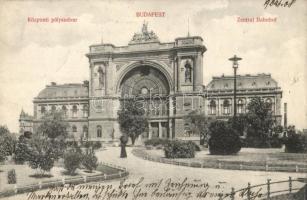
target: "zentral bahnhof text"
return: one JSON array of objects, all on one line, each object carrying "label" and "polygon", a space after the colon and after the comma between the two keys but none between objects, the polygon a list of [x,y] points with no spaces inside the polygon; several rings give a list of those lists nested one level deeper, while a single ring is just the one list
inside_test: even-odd
[{"label": "zentral bahnhof text", "polygon": [[28,17],[27,20],[28,23],[74,23],[78,21],[78,19],[77,18],[69,17]]},{"label": "zentral bahnhof text", "polygon": [[258,23],[261,22],[277,22],[277,17],[237,17],[237,22],[253,23],[258,22]]}]

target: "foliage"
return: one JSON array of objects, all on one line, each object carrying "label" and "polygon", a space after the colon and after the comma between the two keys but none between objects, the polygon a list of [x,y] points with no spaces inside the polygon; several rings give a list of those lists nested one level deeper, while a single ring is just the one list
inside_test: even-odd
[{"label": "foliage", "polygon": [[289,137],[285,138],[284,144],[285,142],[285,152],[290,153],[307,153],[307,136],[305,135],[297,134],[294,126],[289,126],[288,129],[288,136]]},{"label": "foliage", "polygon": [[190,130],[197,135],[201,136],[200,137],[201,142],[199,143],[203,144],[208,142],[208,132],[209,134],[208,128],[210,123],[213,119],[214,118],[206,117],[204,113],[200,113],[196,111],[191,111],[184,119],[186,124],[187,123],[188,123],[190,127]]},{"label": "foliage", "polygon": [[193,149],[196,151],[201,151],[200,147],[195,143],[191,141],[186,142],[195,148]]},{"label": "foliage", "polygon": [[195,146],[193,145],[189,142],[177,140],[172,140],[167,143],[164,148],[165,157],[168,158],[194,158],[195,156]]},{"label": "foliage", "polygon": [[145,114],[145,110],[141,107],[143,106],[140,102],[129,100],[125,100],[121,102],[121,107],[119,111],[118,112],[118,119],[120,127],[120,130],[125,134],[130,137],[133,145],[134,145],[135,139],[140,135],[147,130],[148,123]]},{"label": "foliage", "polygon": [[101,142],[97,141],[93,143],[92,148],[95,149],[100,149],[102,146]]},{"label": "foliage", "polygon": [[62,112],[52,112],[44,115],[43,120],[38,129],[39,131],[37,132],[42,133],[45,135],[49,138],[53,139],[64,140],[67,136],[68,135],[67,131],[68,123],[63,120],[63,116]]},{"label": "foliage", "polygon": [[56,159],[62,156],[63,156],[64,152],[65,151],[67,142],[65,141],[68,135],[67,130],[68,124],[63,118],[63,113],[54,111],[53,112],[47,113],[44,115],[43,120],[39,127],[38,128],[38,134],[40,134],[52,142],[53,148],[53,152],[56,156],[55,157]]},{"label": "foliage", "polygon": [[28,140],[30,139],[28,139],[22,135],[18,138],[18,139],[15,150],[15,153],[13,158],[16,164],[22,164],[29,159],[29,155]]},{"label": "foliage", "polygon": [[28,162],[29,166],[33,169],[37,169],[40,175],[43,175],[45,171],[50,171],[50,170],[54,165],[54,161],[59,157],[57,149],[56,151],[57,145],[54,144],[52,140],[41,135],[36,134],[35,133],[29,141]]},{"label": "foliage", "polygon": [[69,151],[64,154],[64,167],[70,175],[74,175],[77,168],[79,168],[79,167],[81,163],[83,158],[82,154],[79,153],[81,152],[73,151]]},{"label": "foliage", "polygon": [[221,121],[215,121],[210,124],[209,129],[210,132],[209,147],[210,154],[217,155],[224,155],[235,154],[239,152],[241,148],[241,142],[239,137],[234,130],[227,122]]},{"label": "foliage", "polygon": [[14,135],[12,135],[6,126],[0,126],[0,156],[4,157],[12,155],[15,151],[16,139]]},{"label": "foliage", "polygon": [[259,97],[254,97],[247,106],[248,111],[246,115],[246,119],[248,126],[247,135],[261,139],[265,139],[267,135],[272,128],[273,124],[272,114],[270,110],[271,106],[272,105],[264,101],[264,100]]},{"label": "foliage", "polygon": [[7,176],[8,184],[16,184],[16,174],[15,169],[11,169],[10,171],[9,169]]},{"label": "foliage", "polygon": [[91,153],[84,154],[82,162],[82,164],[85,168],[91,172],[92,172],[92,170],[96,169],[98,165],[98,160],[94,153],[95,152],[89,152]]},{"label": "foliage", "polygon": [[162,146],[166,145],[169,141],[168,139],[156,138],[151,138],[153,139],[149,139],[144,142],[145,145],[147,146],[152,145],[150,146],[155,146],[162,145]]},{"label": "foliage", "polygon": [[273,130],[274,133],[282,133],[283,131],[283,126],[279,125],[278,125],[274,127]]},{"label": "foliage", "polygon": [[247,116],[242,114],[240,114],[240,115],[236,117],[232,117],[228,119],[228,122],[231,127],[235,130],[238,135],[244,135],[244,133],[246,130],[248,126],[247,123]]}]

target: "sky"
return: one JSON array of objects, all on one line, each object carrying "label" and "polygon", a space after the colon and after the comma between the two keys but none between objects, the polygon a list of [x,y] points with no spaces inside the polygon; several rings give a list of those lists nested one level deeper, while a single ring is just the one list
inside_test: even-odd
[{"label": "sky", "polygon": [[[89,67],[88,60],[85,55],[89,50],[89,46],[103,42],[121,46],[127,45],[135,32],[140,32],[144,19],[148,24],[148,29],[153,30],[162,42],[173,42],[175,38],[187,36],[188,30],[191,36],[201,36],[207,49],[204,55],[204,85],[210,81],[212,76],[229,75],[233,74],[232,64],[227,60],[235,54],[243,58],[238,69],[238,74],[247,74],[270,73],[279,84],[283,91],[282,103],[288,102],[288,124],[294,124],[298,129],[307,128],[307,84],[306,80],[307,42],[307,1],[298,0],[290,7],[270,7],[264,8],[264,1],[240,0],[200,1],[196,0],[184,1],[157,0],[139,1],[71,1],[16,1],[2,1],[0,7],[0,125],[7,125],[12,132],[18,132],[18,120],[21,109],[33,115],[33,98],[47,85],[51,82],[64,83],[79,83],[89,79]],[[28,17],[46,18],[63,17],[78,18],[76,23],[28,23]],[[237,21],[238,17],[266,17],[277,18],[276,22],[266,23],[246,23]],[[165,17],[136,17],[136,12],[165,12]]]}]

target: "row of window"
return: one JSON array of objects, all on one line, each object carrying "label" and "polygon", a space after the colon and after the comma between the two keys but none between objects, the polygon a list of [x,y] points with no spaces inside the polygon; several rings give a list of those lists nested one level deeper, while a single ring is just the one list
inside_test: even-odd
[{"label": "row of window", "polygon": [[[73,105],[71,110],[72,112],[72,117],[77,117],[78,115],[78,109],[77,105]],[[84,104],[82,109],[83,113],[83,117],[88,117],[88,105],[86,104]],[[65,105],[63,105],[61,109],[65,116],[67,116],[68,112],[67,106]],[[46,106],[42,105],[44,106],[41,106],[41,113],[42,115],[46,113],[47,109],[46,111]],[[55,105],[52,105],[51,107],[51,111],[53,112],[57,111],[57,109]]]},{"label": "row of window", "polygon": [[[99,124],[96,128],[96,133],[98,138],[101,138],[102,136],[102,128]],[[86,138],[88,138],[88,128],[85,124],[83,127],[83,136]],[[78,132],[77,127],[76,125],[72,125],[72,131],[73,133]]]},{"label": "row of window", "polygon": [[[227,115],[229,115],[231,112],[231,104],[229,100],[225,99],[222,104],[222,114]],[[245,113],[246,109],[246,105],[244,101],[241,99],[239,99],[237,103],[237,113],[240,114]],[[217,105],[215,100],[211,100],[209,104],[209,114],[214,115],[216,114]],[[273,104],[271,99],[267,98],[269,99],[266,99],[266,103],[269,103],[271,106],[270,110],[273,111],[274,109],[274,104]]]},{"label": "row of window", "polygon": [[[257,86],[257,82],[255,81],[254,80],[251,84],[251,86]],[[270,81],[266,81],[265,83],[267,86],[271,85],[271,82]],[[224,88],[228,88],[229,86],[228,82],[227,84],[226,82],[224,85]],[[240,86],[244,85],[240,82],[236,85]],[[213,84],[211,84],[211,88],[214,88],[216,86]]]}]

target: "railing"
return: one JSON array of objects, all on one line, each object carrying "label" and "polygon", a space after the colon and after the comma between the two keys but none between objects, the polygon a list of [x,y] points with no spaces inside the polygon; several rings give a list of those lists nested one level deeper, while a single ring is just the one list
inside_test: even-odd
[{"label": "railing", "polygon": [[[293,182],[300,182],[300,180],[298,179],[292,179],[292,177],[289,177],[289,179],[284,181],[281,181],[271,182],[271,179],[267,179],[267,182],[264,184],[260,184],[251,186],[251,185],[248,181],[248,184],[246,188],[240,189],[235,191],[234,187],[231,189],[231,193],[225,195],[229,196],[231,200],[235,200],[237,196],[238,197],[242,199],[242,198],[247,200],[258,199],[272,199],[270,198],[279,194],[285,195],[289,195],[293,194],[297,191],[299,191],[302,187],[293,188]],[[271,190],[271,186],[275,184],[280,184],[283,183],[287,183],[288,185],[287,189],[273,191]],[[259,190],[261,186],[266,188],[266,193],[261,193],[261,196],[260,193],[258,197],[253,195],[252,189],[256,189],[259,188]]]},{"label": "railing", "polygon": [[100,162],[99,165],[104,165],[113,168],[117,169],[120,171],[118,173],[108,174],[100,174],[84,176],[78,176],[69,178],[65,178],[47,181],[39,181],[38,183],[28,184],[30,185],[19,186],[15,184],[13,189],[5,190],[7,191],[0,192],[0,198],[9,196],[14,195],[20,193],[28,192],[37,190],[42,189],[50,188],[51,187],[62,186],[66,184],[80,184],[84,183],[102,181],[109,180],[117,178],[121,178],[125,177],[129,175],[129,173],[126,168],[107,163]]}]

